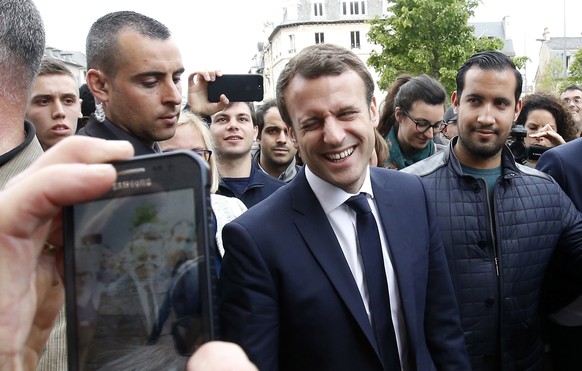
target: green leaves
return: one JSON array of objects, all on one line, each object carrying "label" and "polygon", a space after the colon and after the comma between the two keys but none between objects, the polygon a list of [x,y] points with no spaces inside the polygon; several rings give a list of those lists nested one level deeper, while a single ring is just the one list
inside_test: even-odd
[{"label": "green leaves", "polygon": [[449,94],[454,90],[456,71],[468,57],[476,52],[486,50],[499,50],[503,48],[503,41],[499,39],[477,38],[473,35],[473,27],[467,24],[478,4],[477,0],[395,0],[389,2],[388,9],[390,15],[385,18],[377,18],[369,22],[371,26],[368,36],[369,41],[382,47],[381,51],[372,53],[367,63],[380,74],[379,87],[385,91],[401,72],[416,75],[425,73],[441,81]]}]

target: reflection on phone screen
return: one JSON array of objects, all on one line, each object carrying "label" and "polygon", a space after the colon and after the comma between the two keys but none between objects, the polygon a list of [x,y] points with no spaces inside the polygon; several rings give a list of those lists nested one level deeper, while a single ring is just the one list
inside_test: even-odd
[{"label": "reflection on phone screen", "polygon": [[183,369],[187,358],[197,346],[205,341],[203,327],[203,311],[199,284],[202,280],[204,256],[198,252],[193,189],[185,189],[108,199],[75,206],[75,252],[76,338],[79,368],[84,370]]}]

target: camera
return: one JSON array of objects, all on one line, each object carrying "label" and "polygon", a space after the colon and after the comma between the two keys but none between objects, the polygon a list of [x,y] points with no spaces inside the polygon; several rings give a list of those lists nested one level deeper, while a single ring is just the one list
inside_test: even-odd
[{"label": "camera", "polygon": [[509,147],[517,163],[524,164],[529,160],[527,159],[535,161],[540,157],[542,153],[549,149],[549,147],[537,146],[530,146],[526,145],[524,139],[527,135],[527,129],[522,125],[513,125],[510,135]]}]

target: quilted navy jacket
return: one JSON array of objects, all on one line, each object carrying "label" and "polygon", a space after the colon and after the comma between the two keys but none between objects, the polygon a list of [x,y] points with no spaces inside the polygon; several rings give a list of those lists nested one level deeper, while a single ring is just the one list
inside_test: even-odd
[{"label": "quilted navy jacket", "polygon": [[541,337],[540,322],[540,299],[544,277],[548,266],[555,256],[560,256],[561,270],[582,283],[582,220],[578,211],[552,178],[536,170],[516,164],[509,149],[504,147],[502,157],[503,171],[495,186],[493,207],[489,206],[485,181],[464,174],[453,150],[452,140],[446,150],[403,170],[420,175],[425,183],[429,196],[436,209],[446,249],[448,261],[460,308],[463,328],[473,370],[540,370],[544,348]]}]

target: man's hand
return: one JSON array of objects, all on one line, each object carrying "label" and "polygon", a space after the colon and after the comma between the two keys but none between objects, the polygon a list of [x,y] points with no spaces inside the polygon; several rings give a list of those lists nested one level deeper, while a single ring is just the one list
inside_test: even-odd
[{"label": "man's hand", "polygon": [[110,165],[101,163],[133,157],[133,148],[128,142],[104,140],[80,136],[72,136],[60,142],[44,154],[31,166],[12,180],[0,194],[0,273],[0,369],[34,369],[51,330],[54,321],[64,301],[64,289],[60,272],[62,253],[62,206],[93,200],[110,189],[116,177],[115,169]]},{"label": "man's hand", "polygon": [[214,103],[208,101],[208,82],[213,81],[218,77],[222,76],[221,71],[202,71],[198,72],[195,72],[189,75],[188,82],[188,105],[190,106],[190,110],[194,113],[205,116],[210,116],[217,112],[225,109],[229,102],[227,98],[223,93],[220,97],[220,102]]}]

